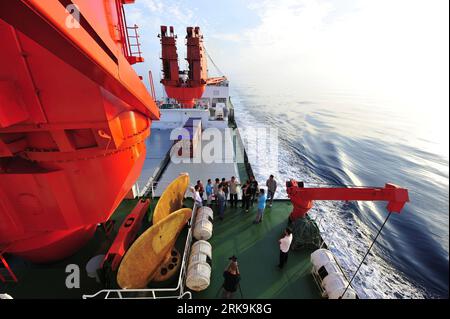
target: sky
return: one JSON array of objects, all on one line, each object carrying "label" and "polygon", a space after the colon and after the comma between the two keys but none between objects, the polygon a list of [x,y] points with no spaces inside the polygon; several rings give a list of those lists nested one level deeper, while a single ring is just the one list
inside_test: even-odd
[{"label": "sky", "polygon": [[[152,69],[158,96],[162,94],[160,79],[160,43],[157,37],[161,25],[173,25],[178,36],[178,51],[181,69],[186,68],[184,39],[187,26],[200,26],[208,53],[234,85],[248,85],[259,86],[267,92],[279,92],[300,91],[321,94],[333,92],[351,92],[355,94],[368,94],[383,99],[395,100],[408,111],[426,118],[429,122],[438,121],[443,131],[435,133],[448,135],[449,39],[449,0],[443,0],[270,0],[213,0],[136,0],[135,4],[126,6],[128,25],[138,23],[146,62],[135,67],[142,76]],[[210,63],[208,68],[211,76],[221,75]]]}]

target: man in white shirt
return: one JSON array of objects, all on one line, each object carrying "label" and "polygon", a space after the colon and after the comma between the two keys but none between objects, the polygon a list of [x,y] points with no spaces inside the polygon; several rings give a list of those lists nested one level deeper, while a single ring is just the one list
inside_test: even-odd
[{"label": "man in white shirt", "polygon": [[280,255],[278,268],[282,269],[287,261],[288,258],[288,254],[292,240],[292,231],[288,228],[286,228],[284,235],[279,241],[280,249]]},{"label": "man in white shirt", "polygon": [[235,176],[232,176],[230,182],[229,180],[230,195],[231,207],[235,206],[237,208],[238,203],[238,199],[237,188],[240,184],[236,179]]},{"label": "man in white shirt", "polygon": [[197,206],[198,207],[202,207],[203,205],[203,200],[201,196],[200,197],[199,189],[199,185],[195,185],[194,190],[194,199]]}]

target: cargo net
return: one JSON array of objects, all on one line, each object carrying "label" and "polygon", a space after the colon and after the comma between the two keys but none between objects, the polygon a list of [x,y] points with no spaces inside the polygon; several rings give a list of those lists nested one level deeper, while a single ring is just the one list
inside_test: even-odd
[{"label": "cargo net", "polygon": [[322,246],[323,242],[319,229],[315,221],[308,216],[305,218],[299,218],[293,222],[289,221],[288,226],[292,229],[293,239],[291,245],[291,250],[310,249],[318,249]]}]

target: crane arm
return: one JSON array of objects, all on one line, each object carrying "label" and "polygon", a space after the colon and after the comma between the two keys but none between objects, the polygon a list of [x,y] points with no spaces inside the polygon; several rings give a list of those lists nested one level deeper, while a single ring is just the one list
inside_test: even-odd
[{"label": "crane arm", "polygon": [[304,188],[302,183],[298,184],[294,179],[286,183],[288,196],[293,204],[294,208],[291,214],[291,220],[305,217],[306,213],[312,208],[314,200],[341,200],[348,201],[352,200],[361,201],[387,201],[387,211],[399,213],[404,206],[407,201],[409,201],[408,190],[392,184],[386,184],[384,188],[363,187],[357,188]]}]

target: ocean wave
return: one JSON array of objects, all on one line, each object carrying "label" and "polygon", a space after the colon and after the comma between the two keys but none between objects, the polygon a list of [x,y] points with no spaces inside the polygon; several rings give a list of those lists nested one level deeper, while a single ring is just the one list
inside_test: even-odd
[{"label": "ocean wave", "polygon": [[[361,216],[368,207],[374,215],[383,216],[382,212],[377,211],[375,206],[368,204],[349,205],[339,202],[321,202],[316,204],[310,212],[310,216],[318,222],[322,236],[342,267],[348,278],[352,276],[366,252],[374,235],[370,228],[365,224]],[[329,151],[334,157],[328,165],[335,166],[325,174],[325,173],[316,167],[313,156],[309,156],[308,143],[303,133],[293,137],[292,132],[283,131],[278,147],[279,156],[277,170],[273,170],[273,163],[263,159],[251,163],[257,180],[263,182],[267,179],[269,173],[274,174],[279,181],[283,181],[293,178],[304,181],[308,185],[333,183],[332,184],[342,183],[342,175],[350,175],[351,171],[346,165],[345,155],[340,153],[333,144],[328,145]],[[412,282],[407,276],[393,266],[386,258],[384,248],[376,244],[357,274],[352,284],[361,298],[420,298],[435,297],[426,291],[420,284]],[[237,123],[240,128],[247,127],[261,127],[268,124],[262,113],[263,120],[257,119],[258,114],[254,112],[255,108],[243,101],[237,94],[233,99]],[[287,198],[285,188],[281,187],[277,194],[277,198]],[[283,129],[282,125],[286,125],[286,122],[275,123],[271,121],[269,125],[280,125],[279,129]],[[351,184],[358,184],[358,180],[353,180]],[[315,122],[309,116],[308,122]],[[250,143],[249,147],[255,147]],[[302,140],[305,144],[301,145]]]}]

